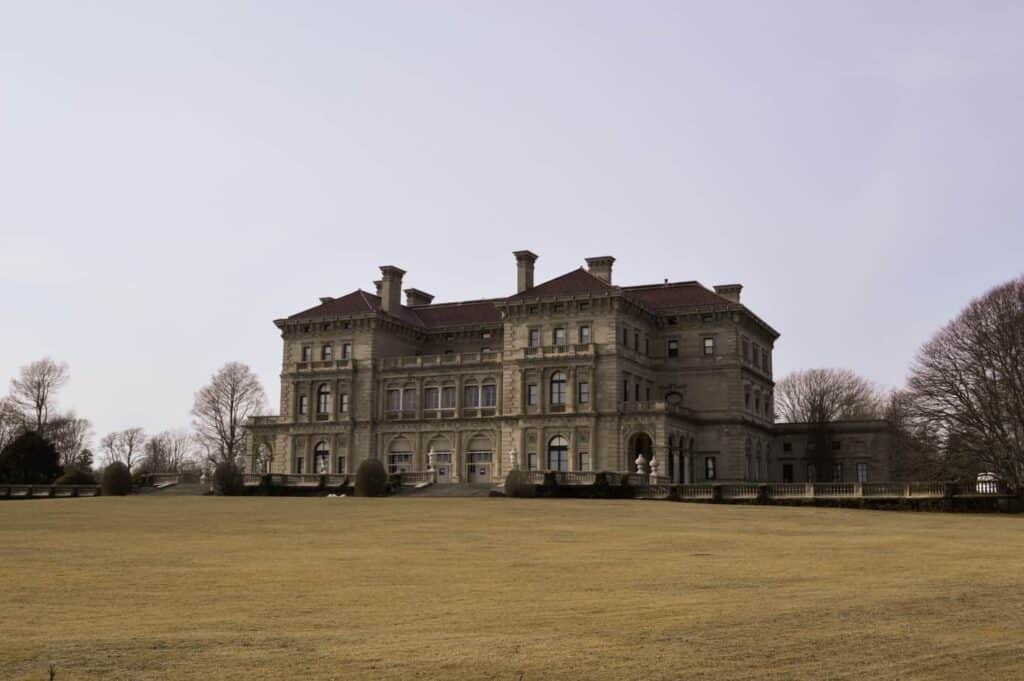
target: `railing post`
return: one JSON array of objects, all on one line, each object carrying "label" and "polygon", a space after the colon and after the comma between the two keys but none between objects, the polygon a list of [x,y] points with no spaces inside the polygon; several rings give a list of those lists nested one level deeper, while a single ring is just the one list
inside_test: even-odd
[{"label": "railing post", "polygon": [[910,482],[905,483],[904,497],[909,499],[912,495],[912,491],[911,484]]},{"label": "railing post", "polygon": [[808,481],[805,485],[805,497],[812,499],[815,497],[814,488],[814,483]]}]

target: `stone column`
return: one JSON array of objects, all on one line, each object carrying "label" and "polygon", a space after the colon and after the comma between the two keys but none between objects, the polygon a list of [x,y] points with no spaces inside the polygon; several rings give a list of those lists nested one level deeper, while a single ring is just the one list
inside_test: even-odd
[{"label": "stone column", "polygon": [[576,391],[577,387],[576,378],[576,371],[575,367],[569,367],[567,374],[566,412],[571,413],[575,411],[577,400]]}]

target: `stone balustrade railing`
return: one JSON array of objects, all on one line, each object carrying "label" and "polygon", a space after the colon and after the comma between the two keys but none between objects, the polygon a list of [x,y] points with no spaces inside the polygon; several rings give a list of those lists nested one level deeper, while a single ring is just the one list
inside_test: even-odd
[{"label": "stone balustrade railing", "polygon": [[474,352],[433,355],[400,356],[383,358],[379,360],[379,366],[381,370],[394,369],[412,369],[425,367],[452,366],[462,366],[486,363],[501,363],[503,353],[495,351],[490,352]]},{"label": "stone balustrade railing", "polygon": [[0,484],[0,499],[33,498],[82,497],[89,496],[101,496],[100,485],[41,485],[19,484]]}]

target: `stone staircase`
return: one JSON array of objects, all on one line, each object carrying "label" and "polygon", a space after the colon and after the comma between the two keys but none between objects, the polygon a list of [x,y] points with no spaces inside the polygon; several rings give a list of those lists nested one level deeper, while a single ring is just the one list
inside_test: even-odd
[{"label": "stone staircase", "polygon": [[193,496],[205,494],[208,490],[208,485],[205,487],[199,483],[179,483],[159,489],[153,488],[142,488],[138,491],[143,494],[162,496]]},{"label": "stone staircase", "polygon": [[495,486],[491,483],[459,483],[443,484],[433,484],[419,489],[407,487],[403,487],[397,495],[401,496],[430,497],[487,497]]}]

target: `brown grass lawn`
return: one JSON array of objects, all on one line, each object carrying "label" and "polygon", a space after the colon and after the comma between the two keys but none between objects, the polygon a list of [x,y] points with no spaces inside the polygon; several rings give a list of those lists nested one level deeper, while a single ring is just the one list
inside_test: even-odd
[{"label": "brown grass lawn", "polygon": [[0,502],[0,679],[45,679],[49,662],[57,664],[57,679],[521,679],[840,679],[844,678],[993,679],[1024,678],[1024,517],[682,504],[665,502],[483,499],[340,499],[135,497]]}]

